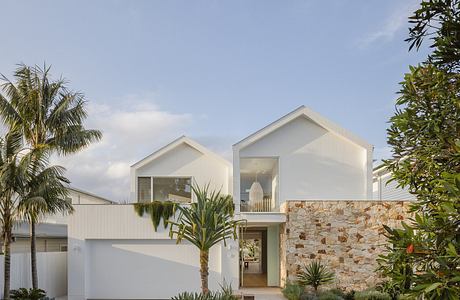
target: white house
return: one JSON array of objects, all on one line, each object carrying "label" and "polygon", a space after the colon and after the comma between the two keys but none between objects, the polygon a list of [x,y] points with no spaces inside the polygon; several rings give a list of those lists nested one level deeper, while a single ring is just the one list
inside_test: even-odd
[{"label": "white house", "polygon": [[[372,198],[372,146],[354,135],[309,109],[303,106],[236,143],[233,147],[233,164],[222,158],[191,139],[183,136],[131,166],[131,202],[149,202],[153,200],[170,200],[182,203],[193,202],[192,184],[203,185],[210,184],[211,188],[233,195],[238,218],[245,218],[249,223],[241,236],[241,252],[237,242],[215,246],[210,253],[210,289],[218,289],[221,282],[231,283],[234,288],[260,286],[281,286],[283,259],[280,254],[280,241],[281,227],[286,221],[286,215],[279,209],[286,201],[299,200],[363,200]],[[69,219],[68,270],[68,299],[165,299],[184,291],[198,291],[200,286],[198,252],[191,244],[183,243],[178,245],[169,238],[167,229],[160,228],[155,232],[148,217],[138,217],[131,205],[76,205],[76,212]]]}]

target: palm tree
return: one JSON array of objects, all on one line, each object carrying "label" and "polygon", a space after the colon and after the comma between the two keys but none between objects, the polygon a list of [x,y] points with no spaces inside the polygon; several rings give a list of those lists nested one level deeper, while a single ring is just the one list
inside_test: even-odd
[{"label": "palm tree", "polygon": [[22,149],[22,137],[20,133],[16,132],[9,132],[4,138],[0,140],[0,216],[1,238],[3,242],[4,264],[4,284],[3,299],[10,300],[10,270],[11,258],[10,247],[12,239],[12,229],[17,217],[17,211],[18,195],[21,191],[21,187],[23,186],[25,170],[23,168],[24,165],[19,164],[18,156]]},{"label": "palm tree", "polygon": [[38,287],[38,276],[36,254],[36,224],[40,222],[47,214],[66,213],[73,213],[73,208],[71,202],[65,200],[68,194],[65,184],[70,182],[64,176],[65,168],[58,166],[48,166],[48,160],[45,154],[32,152],[21,159],[21,163],[28,172],[27,173],[21,189],[20,200],[18,204],[18,212],[22,220],[26,221],[30,224],[31,240],[31,261],[32,285]]},{"label": "palm tree", "polygon": [[[53,153],[65,155],[77,152],[92,143],[101,139],[102,135],[99,130],[88,130],[84,128],[83,123],[87,116],[84,97],[81,93],[70,91],[66,86],[66,82],[63,78],[55,81],[48,80],[50,68],[46,66],[42,69],[37,66],[31,67],[24,65],[20,65],[14,74],[15,84],[2,75],[3,82],[1,86],[5,95],[0,94],[0,116],[10,129],[21,133],[29,150],[33,152],[37,151],[47,157]],[[68,212],[69,206],[64,203],[55,204],[59,201],[63,201],[63,197],[45,197],[41,196],[28,198],[27,203],[23,208],[30,207],[32,211],[29,218],[31,229],[31,263],[33,288],[38,288],[38,281],[36,268],[35,239],[34,227],[37,220],[36,216],[59,211]],[[31,202],[36,200],[40,202],[49,201],[54,203],[45,205],[37,204],[32,206]],[[40,191],[28,191],[29,195],[40,195]],[[32,174],[38,174],[40,170],[32,170]]]},{"label": "palm tree", "polygon": [[211,247],[223,241],[225,245],[226,239],[237,239],[238,228],[245,220],[234,220],[234,204],[231,196],[225,196],[218,192],[213,191],[209,193],[209,185],[203,188],[197,187],[191,187],[197,200],[189,206],[178,206],[179,214],[176,221],[168,221],[171,225],[170,232],[170,238],[176,236],[178,244],[183,240],[187,240],[198,248],[200,252],[200,267],[201,289],[204,294],[209,293],[208,284],[208,271],[209,251]]}]

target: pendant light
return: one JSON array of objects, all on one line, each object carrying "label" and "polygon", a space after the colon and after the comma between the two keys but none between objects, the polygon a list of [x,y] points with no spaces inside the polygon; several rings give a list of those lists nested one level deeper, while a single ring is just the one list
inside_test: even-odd
[{"label": "pendant light", "polygon": [[259,204],[263,202],[263,194],[264,196],[263,190],[261,185],[257,180],[257,173],[255,179],[255,180],[252,184],[249,193],[249,204],[251,205],[255,205]]}]

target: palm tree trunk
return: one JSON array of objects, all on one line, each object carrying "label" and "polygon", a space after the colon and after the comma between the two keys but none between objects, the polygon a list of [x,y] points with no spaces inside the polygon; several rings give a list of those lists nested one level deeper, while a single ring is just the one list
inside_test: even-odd
[{"label": "palm tree trunk", "polygon": [[9,234],[5,234],[4,237],[5,237],[4,242],[4,284],[3,299],[5,300],[9,300],[10,298],[10,268],[11,264],[10,245],[11,238]]},{"label": "palm tree trunk", "polygon": [[32,286],[34,289],[38,289],[38,276],[37,269],[36,248],[36,225],[34,221],[30,221],[30,228],[31,234],[30,239],[31,237],[31,266],[32,282]]},{"label": "palm tree trunk", "polygon": [[209,291],[208,286],[208,268],[209,252],[204,250],[200,250],[200,267],[201,283],[202,293],[206,295]]}]

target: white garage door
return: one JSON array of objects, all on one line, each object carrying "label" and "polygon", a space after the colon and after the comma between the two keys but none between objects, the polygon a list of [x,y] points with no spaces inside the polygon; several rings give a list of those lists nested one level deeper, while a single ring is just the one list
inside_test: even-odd
[{"label": "white garage door", "polygon": [[[192,245],[184,242],[178,246],[173,240],[89,240],[87,244],[86,286],[88,298],[93,299],[167,299],[183,291],[199,291],[200,286],[199,265],[199,251]],[[211,249],[209,266],[210,270],[210,288],[217,289],[221,280],[221,251],[220,246],[216,246]]]}]

